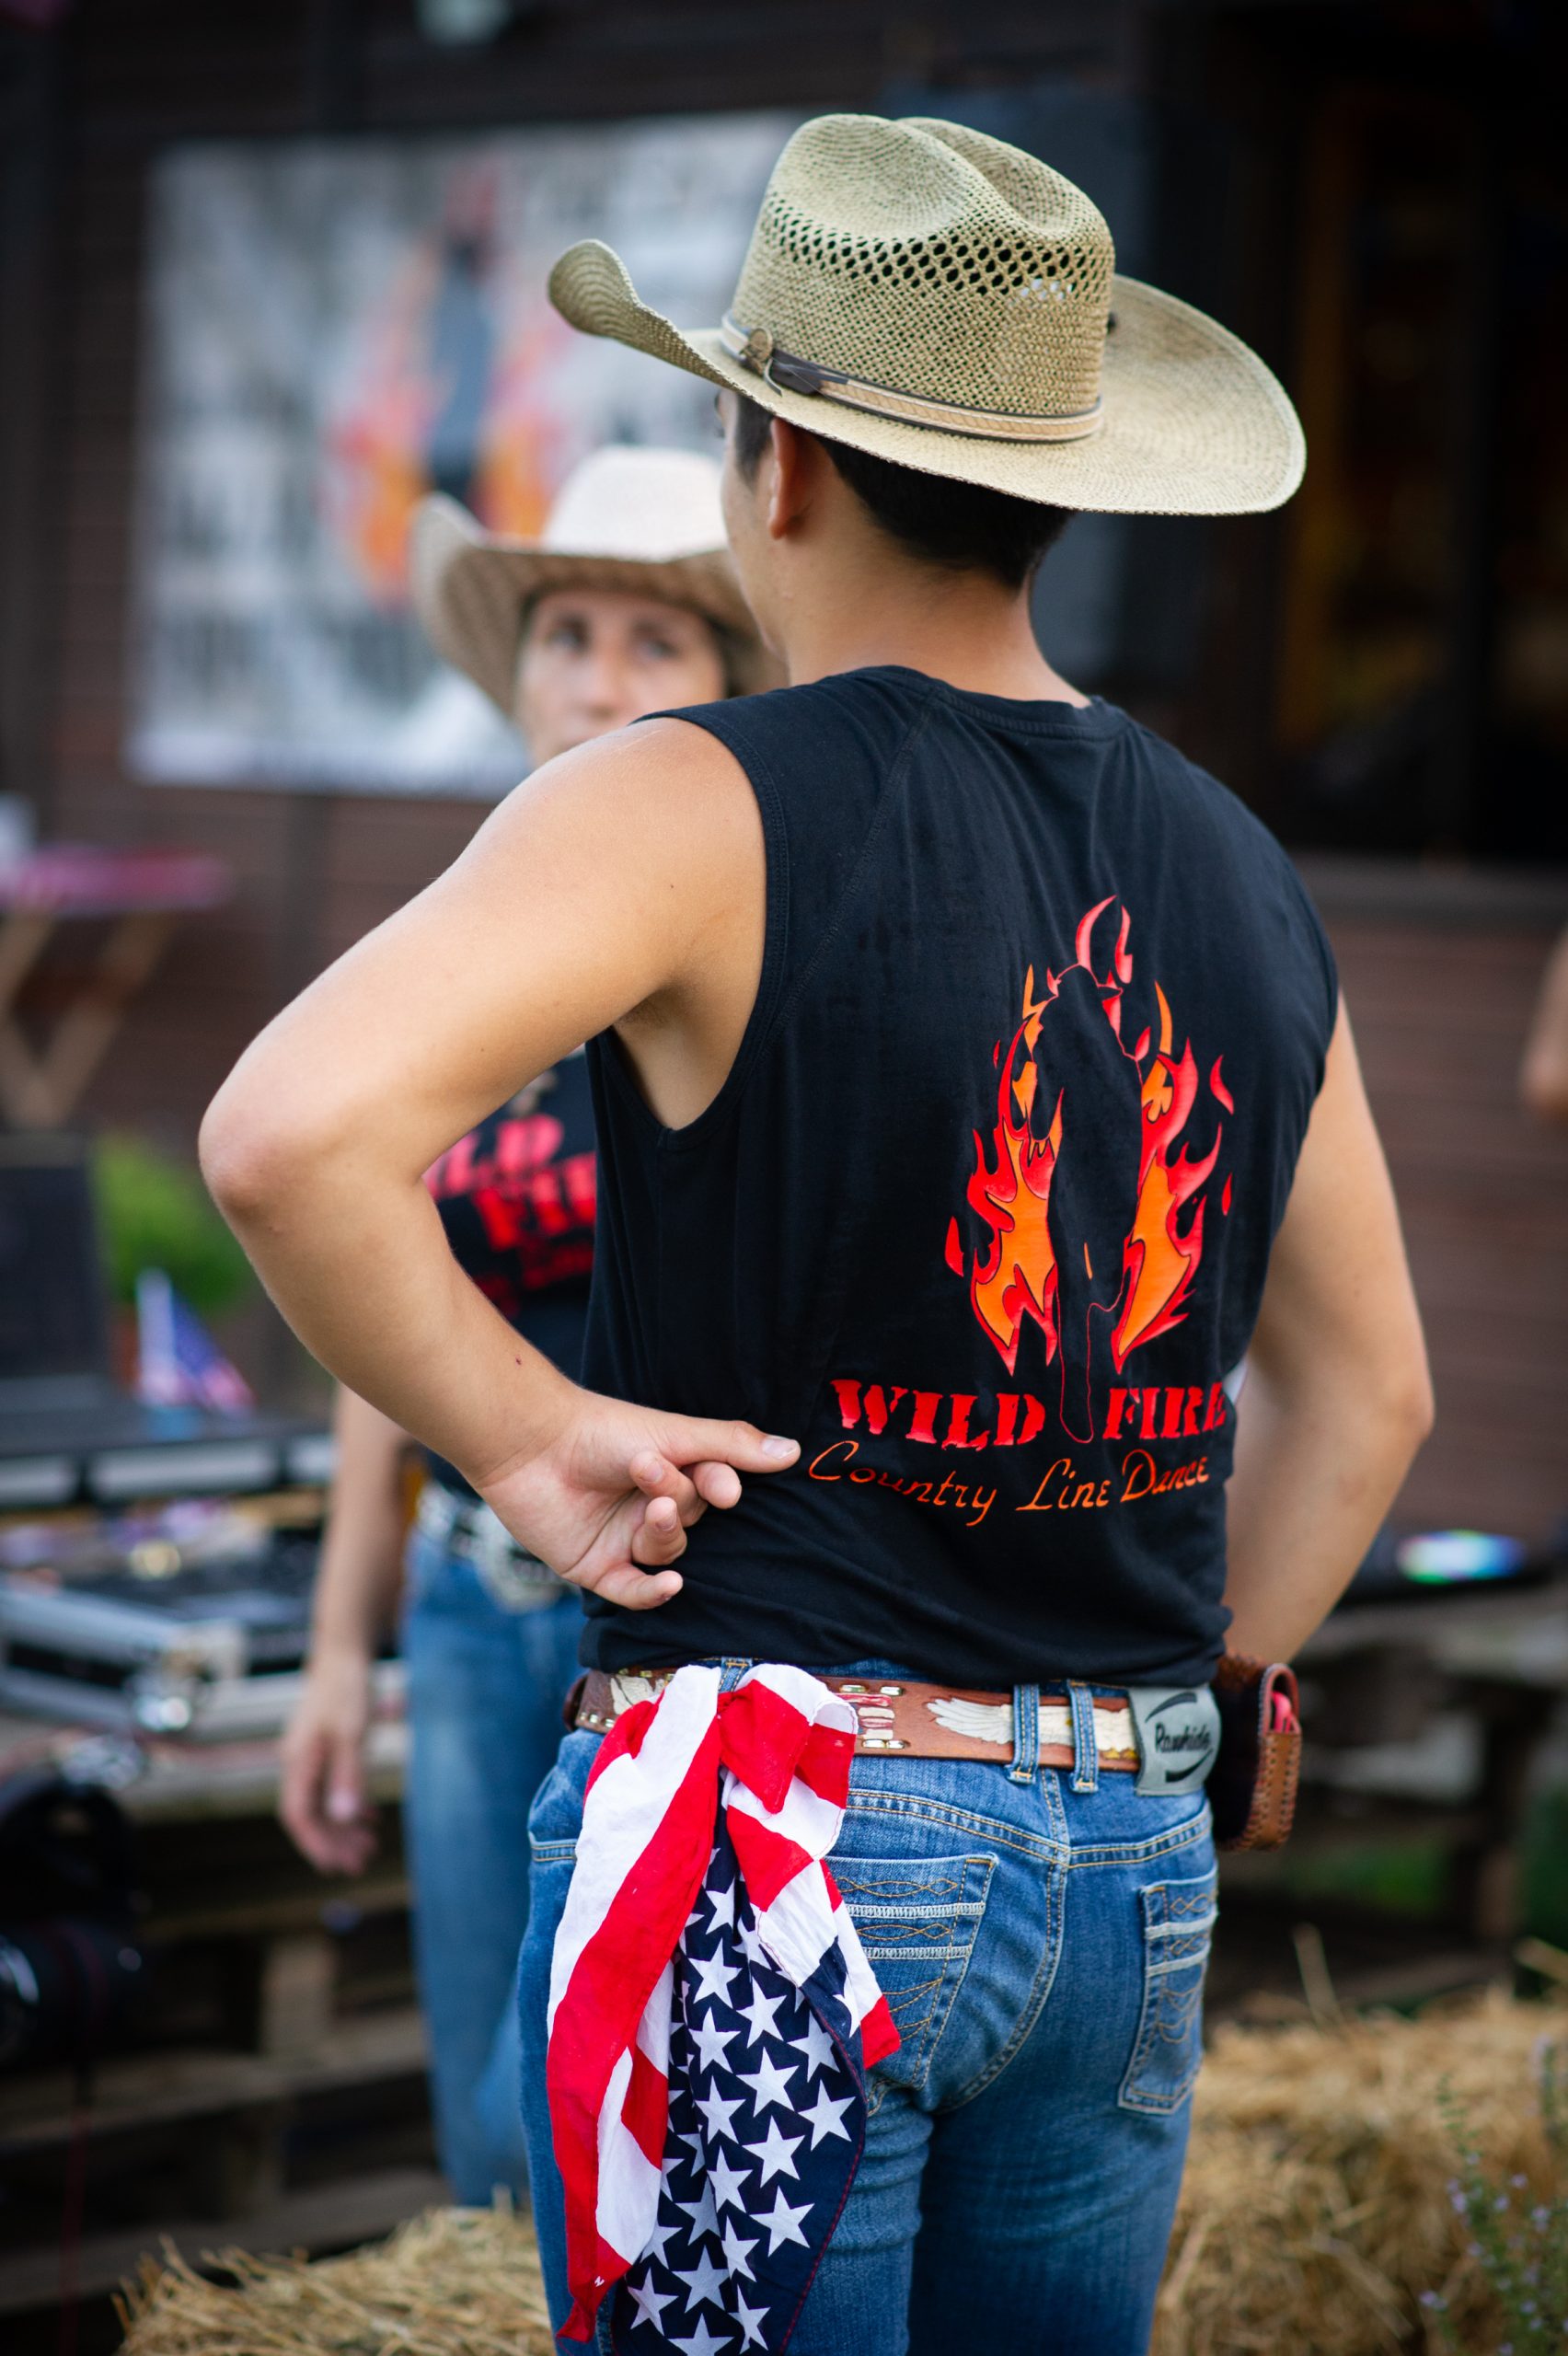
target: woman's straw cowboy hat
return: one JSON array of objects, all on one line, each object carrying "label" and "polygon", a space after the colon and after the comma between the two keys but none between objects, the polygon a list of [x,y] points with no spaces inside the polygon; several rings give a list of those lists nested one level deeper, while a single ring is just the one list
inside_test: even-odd
[{"label": "woman's straw cowboy hat", "polygon": [[1026,153],[975,131],[940,121],[836,114],[805,123],[775,166],[729,314],[721,326],[680,329],[640,301],[619,258],[597,240],[574,245],[554,268],[549,291],[557,308],[580,330],[613,338],[742,393],[795,425],[900,464],[1052,505],[1098,511],[1228,514],[1273,509],[1292,494],[1304,469],[1304,440],[1290,400],[1260,359],[1218,324],[1179,300],[1114,272],[1113,239],[1098,208],[1070,182]]},{"label": "woman's straw cowboy hat", "polygon": [[571,588],[621,591],[694,610],[716,626],[736,688],[763,684],[770,676],[724,541],[717,462],[699,453],[610,446],[583,460],[563,484],[536,542],[490,534],[457,502],[440,494],[423,500],[415,513],[410,537],[412,595],[419,619],[438,653],[474,680],[510,720],[514,716],[518,661],[529,607],[545,592]]}]

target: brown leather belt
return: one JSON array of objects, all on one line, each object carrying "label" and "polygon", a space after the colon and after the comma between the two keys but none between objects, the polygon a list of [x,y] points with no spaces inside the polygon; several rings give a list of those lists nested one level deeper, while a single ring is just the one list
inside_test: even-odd
[{"label": "brown leather belt", "polygon": [[[820,1681],[852,1704],[859,1723],[857,1755],[903,1753],[913,1758],[1010,1761],[1015,1745],[1014,1698],[1009,1691],[968,1689],[925,1682],[828,1676]],[[655,1696],[676,1672],[668,1669],[609,1673],[591,1669],[579,1680],[568,1701],[567,1723],[576,1729],[603,1733],[634,1703]],[[1094,1707],[1099,1763],[1101,1769],[1136,1772],[1140,1762],[1130,1707],[1122,1697],[1096,1697]],[[1066,1693],[1040,1692],[1036,1765],[1069,1769],[1076,1764],[1071,1702]]]}]

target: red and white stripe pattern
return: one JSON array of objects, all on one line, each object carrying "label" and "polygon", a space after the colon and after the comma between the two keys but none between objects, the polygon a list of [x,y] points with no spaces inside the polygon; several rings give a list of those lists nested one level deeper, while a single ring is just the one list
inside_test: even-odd
[{"label": "red and white stripe pattern", "polygon": [[844,1997],[865,2069],[897,2049],[898,2033],[824,1860],[843,1824],[855,1738],[853,1710],[806,1670],[765,1664],[726,1693],[714,1668],[684,1667],[657,1698],[634,1703],[605,1738],[588,1783],[573,1877],[553,1951],[546,2071],[554,2146],[565,2189],[568,2276],[575,2304],[563,2336],[586,2341],[601,2300],[642,2252],[655,2223],[668,2119],[672,1966],[709,1865],[721,1801],[763,1948],[786,1977],[801,1988],[836,1944],[845,1971]]}]

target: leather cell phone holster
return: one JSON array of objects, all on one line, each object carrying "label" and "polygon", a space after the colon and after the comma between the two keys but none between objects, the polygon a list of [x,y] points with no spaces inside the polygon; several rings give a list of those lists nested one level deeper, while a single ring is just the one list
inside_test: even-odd
[{"label": "leather cell phone holster", "polygon": [[1226,1655],[1216,1669],[1213,1688],[1222,1721],[1218,1754],[1208,1785],[1216,1845],[1227,1850],[1279,1848],[1289,1838],[1299,1780],[1302,1739],[1298,1691],[1294,1671],[1285,1663],[1266,1664],[1239,1656]]}]

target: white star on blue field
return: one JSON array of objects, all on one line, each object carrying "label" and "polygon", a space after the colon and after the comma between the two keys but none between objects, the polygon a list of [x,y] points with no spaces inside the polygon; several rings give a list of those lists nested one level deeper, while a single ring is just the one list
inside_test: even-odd
[{"label": "white star on blue field", "polygon": [[805,1993],[793,1986],[766,1957],[728,1839],[721,1831],[674,1963],[669,2120],[657,2219],[646,2247],[616,2292],[611,2339],[623,2356],[651,2356],[669,2349],[686,2356],[776,2356],[785,2347],[860,2157],[866,2094],[841,1989],[844,1970],[834,1947]]}]

